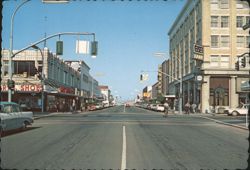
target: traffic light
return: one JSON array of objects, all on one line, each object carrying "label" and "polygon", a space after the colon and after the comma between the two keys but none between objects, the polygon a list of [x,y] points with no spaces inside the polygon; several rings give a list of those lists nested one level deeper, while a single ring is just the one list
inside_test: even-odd
[{"label": "traffic light", "polygon": [[238,72],[239,70],[239,62],[238,60],[235,64],[235,68]]},{"label": "traffic light", "polygon": [[56,54],[59,55],[63,55],[63,41],[57,41],[56,44]]},{"label": "traffic light", "polygon": [[140,80],[143,81],[143,75],[141,73],[140,78]]},{"label": "traffic light", "polygon": [[15,81],[13,80],[8,79],[7,81],[7,85],[9,89],[14,90],[15,86]]},{"label": "traffic light", "polygon": [[91,56],[97,56],[98,48],[98,42],[97,41],[93,41],[92,43],[91,41]]},{"label": "traffic light", "polygon": [[244,69],[246,66],[246,57],[243,57],[241,60],[241,65]]}]

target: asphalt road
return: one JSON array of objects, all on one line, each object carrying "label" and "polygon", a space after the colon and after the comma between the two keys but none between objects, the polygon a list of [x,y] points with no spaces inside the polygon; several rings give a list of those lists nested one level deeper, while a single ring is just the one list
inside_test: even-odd
[{"label": "asphalt road", "polygon": [[249,131],[216,123],[214,121],[197,116],[189,115],[171,115],[167,118],[163,118],[161,113],[149,111],[134,107],[125,108],[120,106],[94,112],[74,114],[60,114],[36,120],[31,129],[3,137],[1,145],[1,167],[11,169],[73,169],[180,169],[247,169],[248,149],[249,145],[248,141]]}]

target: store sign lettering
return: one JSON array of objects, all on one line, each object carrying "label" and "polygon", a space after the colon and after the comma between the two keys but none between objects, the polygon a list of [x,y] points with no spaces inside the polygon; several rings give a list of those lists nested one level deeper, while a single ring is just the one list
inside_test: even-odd
[{"label": "store sign lettering", "polygon": [[64,87],[60,87],[59,90],[59,92],[63,93],[74,94],[74,90],[70,88]]},{"label": "store sign lettering", "polygon": [[[15,91],[23,91],[28,92],[26,91],[33,92],[40,92],[42,90],[42,86],[39,84],[33,84],[31,85],[15,85]],[[7,85],[1,85],[1,91],[8,91],[8,89]]]}]

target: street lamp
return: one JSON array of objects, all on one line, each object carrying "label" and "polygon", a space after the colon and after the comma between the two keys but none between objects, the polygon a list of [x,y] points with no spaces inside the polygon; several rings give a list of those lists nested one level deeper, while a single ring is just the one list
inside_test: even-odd
[{"label": "street lamp", "polygon": [[[25,4],[26,3],[32,0],[26,0],[24,1],[20,4],[17,7],[12,15],[10,25],[11,23],[10,27],[11,31],[10,29],[10,45],[9,52],[8,73],[8,77],[11,82],[12,80],[12,76],[13,78],[12,71],[12,64],[13,48],[13,24],[15,23],[13,23],[15,15],[19,8]],[[58,3],[56,4],[62,3],[66,3],[70,1],[68,0],[44,0],[41,2],[46,3]],[[8,89],[8,102],[11,102],[12,96],[12,90],[10,89]]]},{"label": "street lamp", "polygon": [[41,92],[41,111],[44,112],[44,55],[42,51],[38,46],[34,45],[31,47],[33,48],[40,51],[40,53],[42,57],[42,71],[41,75],[42,73],[41,79],[41,83],[42,87]]},{"label": "street lamp", "polygon": [[[182,93],[183,89],[182,91],[183,86],[182,88],[183,81],[182,72],[182,68],[181,61],[179,57],[176,57],[177,61],[178,60],[180,67],[180,71],[181,77],[180,75],[180,80],[174,78],[175,80],[179,81],[180,85],[179,92],[179,113],[182,114]],[[166,53],[158,52],[159,53],[155,53],[154,56],[159,57],[163,57],[167,60],[168,58],[166,57]],[[167,76],[173,77],[167,74]],[[162,74],[164,74],[163,71]]]},{"label": "street lamp", "polygon": [[[24,1],[17,7],[12,15],[11,19],[11,23],[10,28],[11,28],[10,33],[10,43],[9,56],[9,60],[8,65],[9,63],[8,70],[8,77],[11,82],[12,80],[12,57],[11,57],[13,53],[13,23],[15,15],[19,8],[25,4],[26,3],[30,1],[31,0],[28,0]],[[12,91],[9,87],[8,92],[8,102],[11,102],[12,92]]]}]

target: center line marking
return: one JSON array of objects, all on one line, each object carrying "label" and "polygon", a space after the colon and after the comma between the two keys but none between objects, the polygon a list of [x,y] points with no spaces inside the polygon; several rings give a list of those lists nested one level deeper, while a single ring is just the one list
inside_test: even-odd
[{"label": "center line marking", "polygon": [[126,130],[124,125],[123,127],[123,139],[122,154],[122,159],[121,166],[121,170],[125,170],[126,168]]}]

